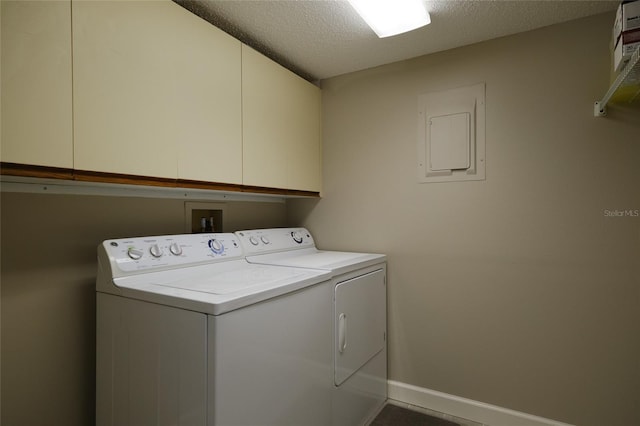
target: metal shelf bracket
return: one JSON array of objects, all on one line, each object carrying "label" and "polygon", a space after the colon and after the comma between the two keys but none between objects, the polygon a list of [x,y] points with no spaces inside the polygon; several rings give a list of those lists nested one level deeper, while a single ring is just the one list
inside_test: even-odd
[{"label": "metal shelf bracket", "polygon": [[630,103],[640,99],[640,47],[637,47],[629,61],[610,87],[602,99],[594,103],[594,116],[599,117],[606,116],[606,107],[609,102],[616,93],[622,89],[630,88],[629,93],[625,93],[625,99]]}]

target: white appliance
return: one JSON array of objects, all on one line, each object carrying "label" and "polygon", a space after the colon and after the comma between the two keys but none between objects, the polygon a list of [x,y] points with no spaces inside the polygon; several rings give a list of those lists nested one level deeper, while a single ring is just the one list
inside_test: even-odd
[{"label": "white appliance", "polygon": [[322,269],[331,273],[332,280],[333,346],[333,364],[332,380],[334,388],[332,399],[332,425],[355,425],[367,423],[380,410],[387,398],[386,298],[386,255],[378,254],[318,250],[310,233],[305,228],[279,228],[274,229],[249,230],[236,232],[244,249],[247,261],[256,264],[284,266],[298,268]]},{"label": "white appliance", "polygon": [[234,235],[218,233],[116,239],[104,241],[98,248],[97,304],[96,405],[97,425],[129,426],[150,425],[327,425],[331,423],[332,363],[331,295],[333,288],[327,271],[246,263],[238,238]]}]

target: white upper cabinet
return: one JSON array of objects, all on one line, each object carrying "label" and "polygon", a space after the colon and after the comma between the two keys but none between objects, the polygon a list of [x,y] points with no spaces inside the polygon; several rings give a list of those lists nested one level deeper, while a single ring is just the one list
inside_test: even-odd
[{"label": "white upper cabinet", "polygon": [[243,45],[242,52],[242,69],[243,145],[243,183],[247,185],[320,192],[321,187],[321,94],[320,89],[252,49]]},{"label": "white upper cabinet", "polygon": [[288,189],[303,190],[320,192],[322,184],[322,162],[321,111],[321,90],[316,86],[295,75],[291,84],[292,90],[289,101],[291,102],[290,137],[287,150],[289,154],[287,171]]},{"label": "white upper cabinet", "polygon": [[[2,81],[1,162],[74,169],[84,180],[94,172],[138,177],[175,181],[193,181],[317,192],[321,190],[321,90],[170,0],[55,0],[1,0]],[[111,177],[97,176],[100,181]]]},{"label": "white upper cabinet", "polygon": [[0,4],[1,24],[1,99],[1,161],[5,162],[68,168],[73,168],[72,116],[71,23],[71,1],[12,1],[2,0]]},{"label": "white upper cabinet", "polygon": [[178,142],[178,178],[211,182],[242,184],[241,43],[237,40],[205,21],[185,10],[181,10],[179,31],[184,38],[181,48],[176,54],[175,60],[179,67],[179,75],[175,76],[178,83],[173,115],[183,126]]},{"label": "white upper cabinet", "polygon": [[171,1],[77,1],[73,3],[73,32],[75,169],[168,178],[179,178],[241,184],[242,168],[240,89],[240,43]]}]

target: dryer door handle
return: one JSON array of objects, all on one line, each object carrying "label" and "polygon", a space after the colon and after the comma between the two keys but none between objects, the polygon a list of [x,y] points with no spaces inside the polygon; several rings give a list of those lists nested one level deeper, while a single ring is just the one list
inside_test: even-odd
[{"label": "dryer door handle", "polygon": [[345,313],[340,313],[338,320],[338,348],[340,353],[343,353],[346,348],[347,344],[347,319]]}]

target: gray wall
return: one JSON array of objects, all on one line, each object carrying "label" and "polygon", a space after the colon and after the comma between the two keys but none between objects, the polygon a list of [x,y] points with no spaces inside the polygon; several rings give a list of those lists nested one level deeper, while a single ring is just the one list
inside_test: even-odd
[{"label": "gray wall", "polygon": [[[640,209],[640,109],[612,109],[608,118],[593,118],[593,103],[607,91],[610,76],[609,43],[613,15],[606,14],[338,77],[323,81],[324,197],[319,201],[293,201],[288,208],[289,222],[306,224],[323,248],[383,252],[389,255],[389,379],[557,420],[583,425],[640,425],[640,217],[606,217],[605,210]],[[418,95],[473,84],[486,81],[486,181],[476,182],[418,184],[416,176]]]},{"label": "gray wall", "polygon": [[[1,193],[1,261],[2,413],[1,424],[8,426],[37,426],[46,425],[85,426],[95,423],[95,297],[96,247],[104,239],[127,236],[173,234],[184,233],[184,201],[179,200],[60,195]],[[286,205],[282,203],[228,202],[225,206],[225,232],[247,228],[286,226]]]}]

